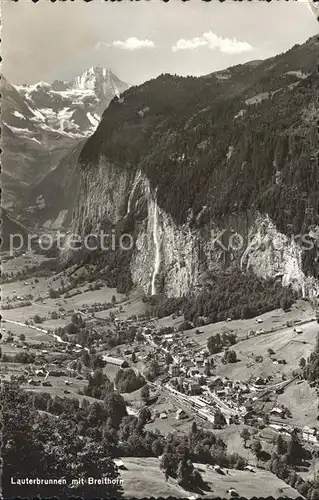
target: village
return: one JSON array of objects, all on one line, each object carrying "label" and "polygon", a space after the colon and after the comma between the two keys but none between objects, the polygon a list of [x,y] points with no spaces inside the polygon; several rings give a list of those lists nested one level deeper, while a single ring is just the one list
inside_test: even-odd
[{"label": "village", "polygon": [[[51,345],[44,342],[29,342],[25,334],[21,334],[16,338],[10,333],[2,339],[6,347],[3,361],[7,360],[6,352],[10,346],[16,352],[15,356],[30,361],[16,377],[21,384],[31,388],[51,387],[54,379],[58,380],[63,394],[71,394],[70,388],[74,386],[79,393],[84,386],[86,377],[77,370],[77,360],[83,351],[94,352],[102,358],[107,373],[131,367],[143,376],[145,367],[152,359],[157,361],[159,368],[158,374],[148,384],[161,392],[177,403],[176,419],[181,420],[190,416],[214,428],[223,428],[232,424],[254,426],[260,430],[267,427],[273,431],[288,436],[297,426],[303,441],[314,446],[319,446],[319,433],[316,426],[299,426],[293,423],[293,416],[287,406],[277,403],[278,395],[282,394],[288,386],[294,383],[302,383],[301,370],[296,368],[291,375],[271,376],[249,376],[246,380],[230,378],[219,374],[218,366],[225,364],[225,350],[212,355],[209,349],[198,344],[197,340],[203,333],[197,329],[193,338],[187,338],[184,332],[172,327],[159,327],[155,321],[134,318],[120,319],[112,311],[108,317],[100,318],[91,312],[92,308],[83,307],[77,310],[59,313],[60,319],[72,313],[86,319],[86,323],[97,335],[89,347],[84,347],[74,340],[67,342],[54,332],[35,325],[32,319],[28,321],[27,328],[49,334],[51,338]],[[122,336],[134,331],[135,340],[131,345],[121,344],[111,348],[107,340],[113,335]],[[2,374],[10,374],[10,368],[2,363]],[[230,331],[229,336],[232,343],[236,344],[236,336]],[[157,416],[163,420],[167,418],[167,413],[163,411]],[[2,331],[6,332],[6,320],[3,320]],[[250,330],[246,337],[256,334],[254,330]],[[224,333],[223,337],[226,344],[229,337]],[[122,311],[124,306],[119,306],[118,313]]]},{"label": "village", "polygon": [[[64,273],[47,277],[11,278],[4,286],[1,338],[2,358],[0,368],[0,379],[15,381],[24,389],[40,397],[44,392],[52,397],[77,399],[80,405],[97,400],[88,389],[91,379],[95,377],[96,368],[100,369],[110,382],[124,397],[129,415],[138,416],[145,407],[150,411],[146,429],[159,432],[165,436],[176,432],[180,435],[187,433],[193,423],[208,432],[216,433],[227,445],[228,449],[243,456],[247,462],[245,470],[254,471],[263,464],[252,451],[256,441],[260,441],[264,455],[269,457],[279,435],[288,442],[295,431],[305,449],[312,453],[319,452],[319,434],[316,409],[317,389],[304,380],[300,360],[308,357],[315,344],[317,329],[316,319],[308,305],[302,302],[291,312],[276,311],[250,320],[229,320],[196,328],[186,324],[182,317],[171,316],[163,319],[150,317],[141,297],[128,297],[106,287],[101,279],[89,284],[84,279],[78,283],[76,269],[71,276]],[[126,375],[134,379],[124,390],[121,381]],[[63,282],[67,293],[57,293],[57,283]],[[314,473],[310,468],[305,477]]]}]

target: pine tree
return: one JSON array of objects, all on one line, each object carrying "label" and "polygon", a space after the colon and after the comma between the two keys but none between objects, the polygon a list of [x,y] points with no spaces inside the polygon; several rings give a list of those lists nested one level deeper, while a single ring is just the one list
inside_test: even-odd
[{"label": "pine tree", "polygon": [[287,451],[287,445],[283,438],[279,433],[276,440],[276,451],[278,455],[284,455]]},{"label": "pine tree", "polygon": [[240,435],[242,438],[244,442],[244,446],[245,448],[247,447],[247,443],[251,436],[250,437],[250,433],[248,429],[246,428],[244,428],[241,433]]}]

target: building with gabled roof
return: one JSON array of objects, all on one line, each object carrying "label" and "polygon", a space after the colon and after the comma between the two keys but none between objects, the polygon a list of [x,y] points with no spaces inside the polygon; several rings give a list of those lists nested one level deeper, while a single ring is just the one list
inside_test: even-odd
[{"label": "building with gabled roof", "polygon": [[119,358],[111,357],[113,356],[104,355],[102,358],[105,362],[113,365],[118,366],[121,368],[127,368],[129,365],[127,361],[123,359]]}]

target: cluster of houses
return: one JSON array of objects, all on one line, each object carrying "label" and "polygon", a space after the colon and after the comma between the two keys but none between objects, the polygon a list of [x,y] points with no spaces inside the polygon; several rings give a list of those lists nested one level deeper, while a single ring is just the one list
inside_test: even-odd
[{"label": "cluster of houses", "polygon": [[[303,441],[310,444],[319,446],[319,430],[315,427],[305,426],[299,429]],[[272,423],[268,426],[276,431],[281,433],[289,437],[293,431],[294,431],[295,427],[291,425],[287,424]]]},{"label": "cluster of houses", "polygon": [[304,441],[315,444],[319,444],[319,430],[315,427],[304,426],[302,429],[302,437]]}]

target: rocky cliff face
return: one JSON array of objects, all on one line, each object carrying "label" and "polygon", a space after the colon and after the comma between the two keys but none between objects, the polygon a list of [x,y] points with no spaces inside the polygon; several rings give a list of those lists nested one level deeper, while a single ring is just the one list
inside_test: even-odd
[{"label": "rocky cliff face", "polygon": [[[211,221],[201,229],[192,228],[189,221],[180,226],[175,223],[171,215],[167,213],[158,205],[155,192],[151,190],[149,180],[139,170],[133,175],[127,170],[120,170],[106,160],[101,160],[95,170],[84,176],[74,217],[72,233],[79,234],[97,233],[107,226],[106,234],[111,235],[111,229],[128,216],[139,214],[139,221],[133,232],[134,245],[130,265],[131,274],[133,283],[147,294],[163,293],[170,297],[180,297],[202,285],[205,280],[206,273],[216,272],[238,262],[244,272],[248,268],[261,278],[280,278],[284,287],[290,285],[304,296],[311,295],[316,288],[318,283],[315,277],[306,275],[303,268],[303,248],[298,240],[281,233],[267,215],[256,213],[238,215],[231,218],[222,225]],[[119,249],[121,244],[117,240],[114,248]],[[141,206],[144,213],[141,221],[140,214]],[[316,239],[315,230],[312,235]],[[106,219],[109,224],[105,225]]]},{"label": "rocky cliff face", "polygon": [[[95,233],[105,228],[129,233],[134,243],[130,255],[130,271],[133,284],[148,294],[163,293],[172,297],[182,296],[202,285],[207,274],[235,265],[244,271],[249,269],[262,278],[276,277],[305,295],[312,294],[318,282],[317,253],[318,209],[318,167],[314,159],[318,151],[314,134],[315,118],[314,91],[317,84],[312,75],[311,56],[316,47],[312,40],[303,46],[295,48],[296,54],[287,53],[253,67],[246,65],[228,70],[229,79],[222,79],[212,76],[192,80],[166,76],[126,92],[123,97],[125,102],[112,104],[105,114],[96,132],[83,148],[80,159],[81,178],[79,195],[73,217],[72,232],[78,234]],[[308,246],[297,234],[308,235]],[[307,251],[312,244],[310,260]]]}]

